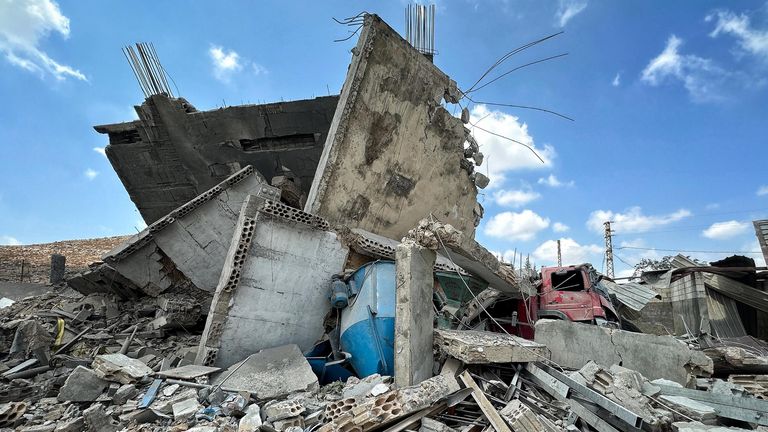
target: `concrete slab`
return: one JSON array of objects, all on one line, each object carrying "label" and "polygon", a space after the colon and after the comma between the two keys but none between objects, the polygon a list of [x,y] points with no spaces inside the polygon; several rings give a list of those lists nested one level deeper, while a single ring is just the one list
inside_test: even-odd
[{"label": "concrete slab", "polygon": [[190,284],[204,291],[214,292],[227,254],[242,203],[249,194],[259,195],[267,199],[279,200],[279,191],[265,183],[265,179],[248,166],[207,191],[168,214],[105,255],[103,259],[121,274],[133,282],[145,294],[156,296],[173,286]]},{"label": "concrete slab", "polygon": [[462,169],[462,163],[473,166],[464,156],[465,128],[461,122],[440,105],[444,97],[456,103],[456,84],[377,16],[367,15],[347,76],[304,210],[323,217],[332,223],[363,229],[390,238],[399,239],[422,218],[430,214],[443,218],[472,236],[480,216],[476,212],[477,189],[467,170]]},{"label": "concrete slab", "polygon": [[435,344],[443,353],[469,364],[508,363],[513,362],[517,363],[541,361],[549,357],[548,350],[545,345],[507,334],[467,330],[453,330],[435,329]]},{"label": "concrete slab", "polygon": [[338,96],[327,96],[306,100],[221,107],[206,111],[199,111],[186,99],[159,94],[148,97],[136,110],[139,120],[123,123],[95,126],[96,132],[109,134],[109,144],[106,148],[106,155],[145,221],[151,224],[223,180],[244,166],[251,165],[269,181],[287,170],[297,179],[303,194],[308,193],[323,147],[338,100]]},{"label": "concrete slab", "polygon": [[256,394],[259,400],[279,398],[295,392],[316,390],[319,386],[317,378],[297,345],[293,344],[263,350],[253,354],[240,363],[232,365],[229,369],[222,371],[220,375],[214,378],[213,383],[222,387],[237,388]]},{"label": "concrete slab", "polygon": [[186,365],[183,366],[158,372],[157,375],[171,378],[186,379],[192,379],[200,376],[209,375],[220,370],[220,368],[198,365]]},{"label": "concrete slab", "polygon": [[535,294],[533,287],[520,283],[517,276],[509,266],[502,263],[489,251],[468,235],[451,225],[432,218],[421,219],[414,229],[408,232],[407,236],[423,246],[443,254],[458,266],[488,282],[492,288],[501,291],[514,298],[521,298],[521,291],[530,296]]},{"label": "concrete slab", "polygon": [[348,252],[335,233],[328,231],[328,224],[322,219],[276,202],[250,197],[243,205],[206,323],[195,363],[211,366],[227,367],[262,349],[287,344],[297,344],[302,351],[311,348],[323,333],[323,322],[331,307],[327,296],[332,276],[342,271]]},{"label": "concrete slab", "polygon": [[405,241],[396,248],[395,330],[394,353],[395,384],[399,387],[414,385],[432,376],[433,360],[433,339],[434,309],[433,300],[435,252],[419,245],[412,241]]},{"label": "concrete slab", "polygon": [[710,376],[713,372],[713,364],[711,359],[701,352],[689,349],[687,345],[670,336],[658,336],[610,329],[597,326],[557,320],[539,320],[535,326],[535,342],[546,343],[551,355],[552,361],[566,368],[579,369],[592,360],[606,368],[616,364],[639,372],[649,380],[664,378],[674,381],[685,386],[697,376]]}]

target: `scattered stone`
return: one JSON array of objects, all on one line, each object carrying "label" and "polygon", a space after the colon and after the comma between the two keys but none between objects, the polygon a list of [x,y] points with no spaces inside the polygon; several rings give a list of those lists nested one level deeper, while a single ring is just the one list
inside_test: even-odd
[{"label": "scattered stone", "polygon": [[131,358],[123,354],[113,354],[99,355],[93,361],[92,366],[98,375],[105,379],[125,384],[135,382],[153,373],[153,370],[139,360]]},{"label": "scattered stone", "polygon": [[191,398],[172,404],[173,415],[175,420],[182,420],[187,419],[195,414],[202,407],[196,398]]},{"label": "scattered stone", "polygon": [[59,391],[58,400],[61,401],[84,402],[93,402],[103,393],[104,389],[108,387],[109,382],[103,379],[93,370],[82,366],[77,366],[67,379]]},{"label": "scattered stone", "polygon": [[252,404],[247,407],[245,411],[245,415],[240,419],[238,426],[239,427],[238,432],[254,432],[259,431],[262,424],[259,405],[255,404]]}]

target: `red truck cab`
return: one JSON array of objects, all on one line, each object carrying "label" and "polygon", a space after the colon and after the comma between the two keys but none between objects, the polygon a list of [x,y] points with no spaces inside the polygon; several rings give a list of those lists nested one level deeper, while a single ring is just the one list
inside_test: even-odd
[{"label": "red truck cab", "polygon": [[557,267],[542,267],[541,272],[541,280],[538,287],[539,301],[530,303],[536,307],[536,312],[531,314],[538,318],[550,318],[618,327],[618,316],[608,297],[608,293],[603,290],[599,283],[601,277],[589,263],[580,265]]}]

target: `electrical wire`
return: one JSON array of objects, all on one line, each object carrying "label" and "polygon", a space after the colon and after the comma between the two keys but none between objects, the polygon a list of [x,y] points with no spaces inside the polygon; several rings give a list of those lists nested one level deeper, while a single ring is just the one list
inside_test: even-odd
[{"label": "electrical wire", "polygon": [[722,251],[700,250],[692,250],[674,249],[652,248],[643,247],[621,246],[623,247],[614,248],[620,250],[624,249],[643,250],[655,251],[668,252],[677,252],[700,253],[718,253],[727,254],[731,253],[736,254],[740,253],[747,254],[756,254],[763,253],[760,251]]},{"label": "electrical wire", "polygon": [[513,142],[522,145],[528,149],[540,160],[542,164],[546,164],[543,158],[538,154],[534,148],[522,142],[491,131],[478,126],[474,123],[470,122],[471,125],[476,128],[493,135]]},{"label": "electrical wire", "polygon": [[550,39],[565,33],[562,31],[544,37],[516,48],[511,51],[507,53],[496,61],[492,66],[488,68],[474,84],[469,88],[465,94],[473,91],[478,84],[492,71],[502,63],[512,56],[531,47]]},{"label": "electrical wire", "polygon": [[530,66],[547,61],[563,57],[568,55],[568,53],[562,53],[560,54],[541,59],[530,62],[514,68],[500,75],[478,87],[477,87],[469,91],[478,91],[487,86],[508,75],[511,73],[524,68]]}]

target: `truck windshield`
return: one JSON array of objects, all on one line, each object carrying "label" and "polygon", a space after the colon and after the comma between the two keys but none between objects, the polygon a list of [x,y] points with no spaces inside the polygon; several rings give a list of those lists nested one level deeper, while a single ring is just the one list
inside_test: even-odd
[{"label": "truck windshield", "polygon": [[581,291],[585,290],[584,279],[580,270],[568,270],[563,272],[551,273],[551,285],[553,290],[574,291]]}]

